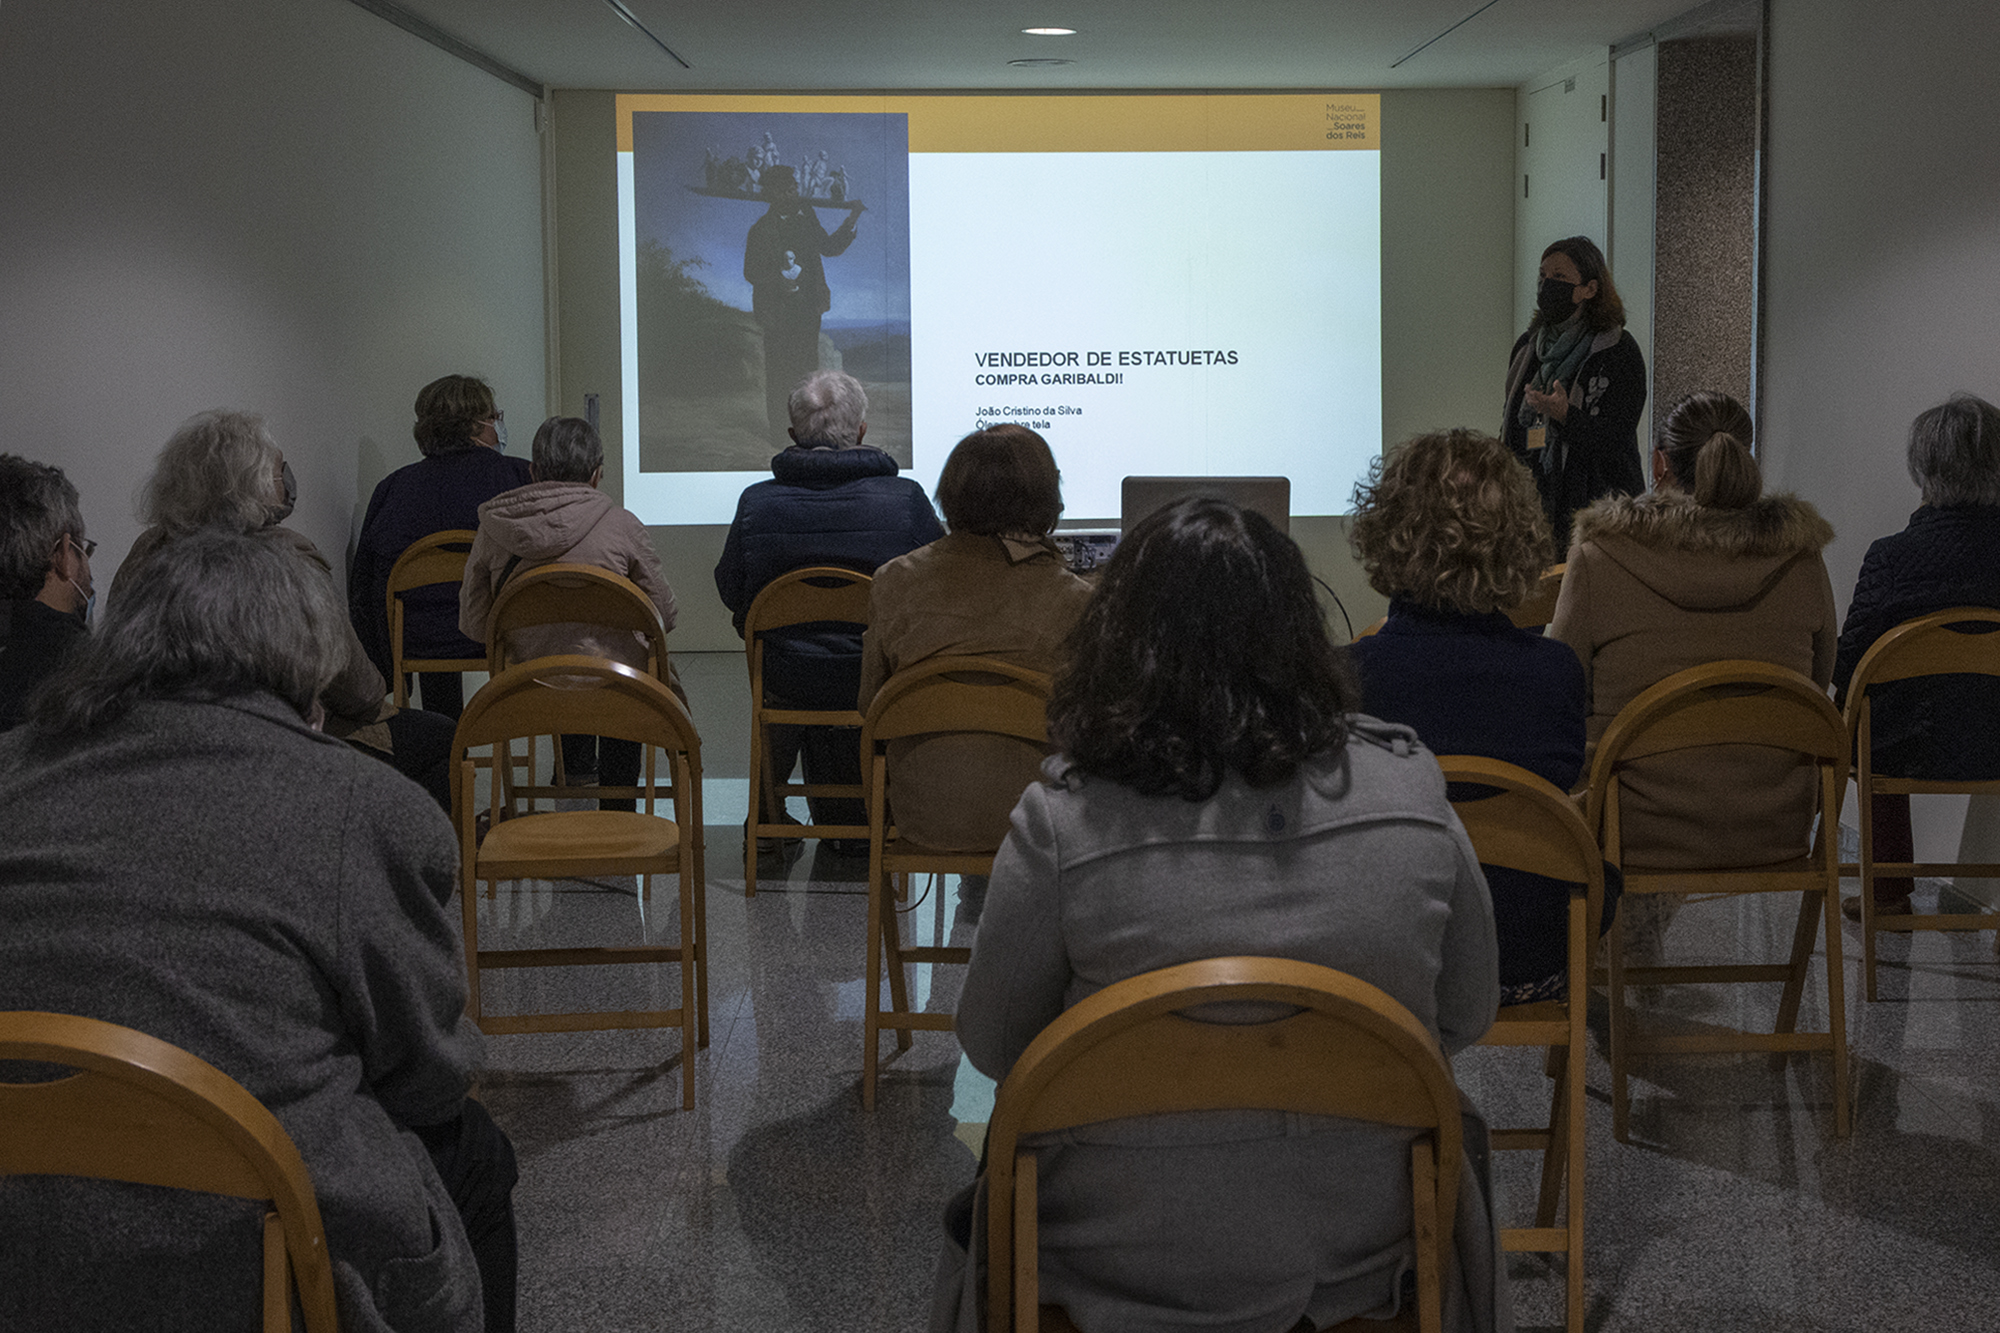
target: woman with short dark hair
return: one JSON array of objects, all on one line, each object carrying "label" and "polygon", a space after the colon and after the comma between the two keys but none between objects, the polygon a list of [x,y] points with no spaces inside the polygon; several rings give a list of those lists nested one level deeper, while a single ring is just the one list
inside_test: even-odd
[{"label": "woman with short dark hair", "polygon": [[[1493,916],[1474,853],[1448,803],[1437,762],[1409,729],[1352,714],[1357,692],[1342,654],[1330,643],[1302,553],[1260,515],[1216,499],[1188,499],[1147,516],[1121,543],[1073,634],[1048,715],[1057,753],[1015,808],[960,1001],[956,1029],[969,1060],[1001,1080],[1040,1031],[1067,1008],[1116,981],[1190,960],[1240,954],[1284,957],[1336,968],[1388,991],[1452,1053],[1475,1041],[1493,1021],[1498,994]],[[1247,1333],[1329,1325],[1395,1307],[1410,1252],[1409,1134],[1336,1118],[1216,1111],[1115,1122],[1039,1144],[1041,1292],[1083,1328],[1199,1327]],[[1464,1329],[1496,1300],[1492,1288],[1447,1295]],[[1453,1239],[1461,1253],[1491,1251],[1491,1231],[1467,1222],[1463,1211]]]},{"label": "woman with short dark hair", "polygon": [[[528,460],[506,454],[505,418],[483,378],[450,374],[426,385],[416,398],[413,434],[423,458],[391,473],[374,488],[358,535],[348,579],[349,615],[372,662],[386,680],[393,670],[385,592],[395,561],[415,542],[439,532],[477,529],[479,507],[497,495],[530,482]],[[432,585],[403,593],[406,657],[481,658],[486,648],[459,632],[457,590],[452,585]],[[464,703],[462,679],[457,673],[418,673],[423,708],[456,720]]]},{"label": "woman with short dark hair", "polygon": [[[1535,590],[1551,555],[1548,527],[1531,476],[1499,441],[1476,432],[1456,430],[1416,437],[1374,464],[1368,481],[1356,488],[1350,540],[1374,588],[1392,599],[1382,630],[1349,647],[1363,684],[1362,710],[1371,716],[1412,726],[1434,753],[1480,755],[1521,766],[1566,792],[1578,782],[1585,753],[1586,681],[1576,654],[1560,642],[1515,627],[1505,612]],[[1512,869],[1485,866],[1498,930],[1503,1004],[1558,998],[1567,990],[1566,962],[1568,885]]]},{"label": "woman with short dark hair", "polygon": [[[311,1171],[344,1328],[452,1329],[512,1328],[515,1284],[512,1145],[466,1091],[480,1052],[453,911],[457,845],[446,819],[387,770],[319,731],[320,697],[345,665],[342,605],[329,580],[279,531],[201,528],[163,544],[124,579],[100,626],[48,683],[28,723],[0,740],[0,1010],[50,1010],[122,1024],[192,1051],[244,1085],[281,1123]],[[25,1312],[63,1293],[65,1326],[200,1329],[255,1326],[259,1304],[255,1239],[262,1207],[163,1205],[145,1187],[46,1177],[10,1180],[0,1194],[0,1284]]]},{"label": "woman with short dark hair", "polygon": [[1573,514],[1603,496],[1638,493],[1644,489],[1637,429],[1648,396],[1646,368],[1636,342],[1624,326],[1624,308],[1601,250],[1586,236],[1573,236],[1553,242],[1541,255],[1536,311],[1509,357],[1501,439],[1533,472],[1559,556],[1569,545]]},{"label": "woman with short dark hair", "polygon": [[[1971,394],[1960,394],[1919,414],[1911,425],[1906,454],[1909,475],[1920,491],[1921,503],[1903,531],[1875,540],[1865,556],[1841,632],[1833,672],[1836,700],[1842,703],[1859,660],[1879,637],[1903,622],[1956,606],[2000,607],[2000,408]],[[1872,761],[1877,771],[1895,776],[1952,779],[1991,776],[2000,750],[2000,691],[1991,677],[1961,675],[1888,683],[1871,689]],[[1910,861],[1914,854],[1907,796],[1874,796],[1875,851],[1880,860]],[[1876,913],[1909,914],[1910,878],[1875,880]],[[1859,916],[1858,898],[1845,905],[1851,916]]]},{"label": "woman with short dark hair", "polygon": [[[864,712],[889,676],[936,656],[985,656],[1051,674],[1061,662],[1061,645],[1091,594],[1088,584],[1070,572],[1049,536],[1062,510],[1059,470],[1044,438],[1024,426],[1003,423],[968,435],[951,451],[940,476],[936,494],[949,526],[949,535],[879,566],[874,576],[858,706]],[[1043,753],[1028,744],[995,736],[936,736],[893,742],[888,755],[897,827],[917,843],[940,850],[984,850],[996,847],[1006,832],[1008,812],[1038,770]],[[959,896],[968,919],[977,922],[985,888],[980,877],[965,877]]]}]

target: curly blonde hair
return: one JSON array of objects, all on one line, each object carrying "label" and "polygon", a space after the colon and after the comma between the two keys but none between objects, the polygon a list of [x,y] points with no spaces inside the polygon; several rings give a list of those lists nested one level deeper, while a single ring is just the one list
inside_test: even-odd
[{"label": "curly blonde hair", "polygon": [[1476,431],[1456,429],[1414,437],[1372,464],[1367,480],[1356,485],[1350,542],[1376,591],[1435,609],[1481,614],[1504,609],[1525,600],[1552,559],[1552,537],[1531,474],[1497,439]]}]

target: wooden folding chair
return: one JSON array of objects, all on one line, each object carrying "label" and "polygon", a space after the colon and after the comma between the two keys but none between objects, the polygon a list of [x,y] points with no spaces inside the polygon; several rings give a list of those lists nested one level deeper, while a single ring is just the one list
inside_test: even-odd
[{"label": "wooden folding chair", "polygon": [[[1838,894],[1837,827],[1847,768],[1847,737],[1839,714],[1819,686],[1795,671],[1763,662],[1726,659],[1677,672],[1643,692],[1619,713],[1598,744],[1591,771],[1586,819],[1599,833],[1606,860],[1622,868],[1625,894],[1702,893],[1714,895],[1785,892],[1802,894],[1791,956],[1788,963],[1629,967],[1624,964],[1622,909],[1613,923],[1609,948],[1614,1133],[1621,1142],[1629,1138],[1627,1079],[1632,1056],[1655,1053],[1828,1050],[1831,1054],[1836,1137],[1849,1134],[1848,1062]],[[1808,855],[1772,865],[1681,870],[1650,869],[1625,863],[1620,820],[1622,773],[1629,765],[1656,755],[1722,744],[1763,746],[1794,752],[1817,769],[1821,830]],[[1782,981],[1784,988],[1772,1033],[1652,1034],[1638,1032],[1624,994],[1628,984],[1653,985]],[[1813,950],[1812,935],[1824,911],[1829,1032],[1798,1033],[1795,1022]],[[1807,848],[1811,829],[1801,825],[1798,846]],[[1731,793],[1721,789],[1714,799],[1726,804]]]},{"label": "wooden folding chair", "polygon": [[[535,658],[496,675],[468,704],[457,728],[452,778],[453,816],[460,843],[464,946],[468,965],[469,1013],[489,1033],[680,1027],[682,1034],[683,1107],[693,1109],[693,1053],[708,1042],[705,909],[700,740],[678,699],[658,680],[623,664],[576,655]],[[642,900],[650,900],[654,874],[676,874],[679,887],[679,944],[497,950],[479,948],[476,905],[478,881],[640,875]],[[584,731],[638,742],[650,748],[666,750],[672,773],[672,819],[654,813],[657,788],[621,789],[644,803],[640,811],[506,811],[497,783],[490,802],[491,826],[482,843],[475,834],[477,811],[472,750],[491,745],[498,754],[516,737]],[[666,1010],[489,1015],[482,1011],[481,976],[484,969],[615,964],[679,963],[682,1003]]]},{"label": "wooden folding chair", "polygon": [[[1869,1002],[1877,999],[1876,936],[1880,931],[1983,930],[2000,928],[2000,912],[1978,912],[1877,916],[1874,906],[1874,882],[1885,873],[1892,877],[1960,875],[1980,877],[2000,877],[2000,863],[1880,862],[1874,855],[1873,806],[1876,794],[2000,794],[2000,779],[1970,780],[1918,779],[1877,774],[1873,767],[1871,687],[1921,677],[1954,674],[2000,676],[2000,609],[1962,606],[1908,621],[1883,634],[1861,658],[1850,683],[1845,720],[1853,743],[1860,840],[1860,862],[1842,871],[1859,875],[1865,993]],[[1992,627],[1981,631],[1962,627],[1973,625]]]},{"label": "wooden folding chair", "polygon": [[[1134,1116],[1223,1109],[1251,1109],[1340,1116],[1418,1131],[1411,1149],[1419,1328],[1430,1333],[1441,1328],[1443,1282],[1455,1216],[1462,1150],[1460,1104],[1449,1066],[1428,1031],[1410,1012],[1382,990],[1336,970],[1286,959],[1229,956],[1165,968],[1115,983],[1062,1013],[1025,1051],[998,1089],[987,1145],[987,1327],[992,1333],[1052,1327],[1041,1318],[1038,1278],[1037,1157],[1021,1137]],[[1221,1001],[1283,1004],[1299,1011],[1271,1021],[1245,1024],[1202,1022],[1180,1011]],[[1354,1326],[1391,1330],[1398,1325],[1355,1320]]]},{"label": "wooden folding chair", "polygon": [[[989,874],[998,846],[974,852],[945,852],[923,847],[901,836],[888,818],[894,797],[888,778],[888,747],[892,741],[925,735],[978,733],[1004,736],[1046,747],[1046,709],[1051,679],[1045,674],[992,658],[955,656],[929,659],[894,675],[878,691],[863,723],[861,745],[869,820],[869,909],[865,979],[863,1100],[865,1109],[874,1109],[881,1028],[895,1030],[899,1050],[911,1048],[911,1030],[952,1030],[951,1013],[911,1013],[905,971],[908,963],[965,963],[971,955],[965,947],[903,945],[895,907],[894,876],[917,874]],[[881,984],[885,953],[890,993],[890,1007],[882,1006]]]},{"label": "wooden folding chair", "polygon": [[391,683],[393,702],[400,708],[408,706],[408,675],[413,672],[436,673],[480,672],[488,669],[486,658],[415,658],[404,655],[405,609],[402,594],[415,588],[441,584],[462,585],[468,551],[476,535],[472,530],[445,530],[420,539],[408,546],[393,566],[386,585],[386,609],[392,664]]},{"label": "wooden folding chair", "polygon": [[38,1012],[0,1012],[0,1061],[32,1061],[65,1066],[77,1072],[49,1082],[0,1083],[0,1175],[60,1175],[119,1181],[237,1197],[269,1205],[264,1219],[262,1326],[266,1333],[290,1333],[293,1287],[307,1333],[334,1333],[338,1326],[331,1262],[309,1172],[287,1132],[257,1099],[222,1071],[178,1047],[126,1027],[86,1017]]},{"label": "wooden folding chair", "polygon": [[[1478,784],[1487,795],[1454,795],[1453,804],[1481,862],[1567,882],[1572,886],[1567,913],[1567,994],[1562,1000],[1503,1007],[1480,1045],[1547,1048],[1547,1068],[1554,1081],[1549,1119],[1544,1128],[1492,1130],[1494,1149],[1531,1149],[1543,1152],[1542,1180],[1534,1227],[1501,1229],[1504,1250],[1565,1254],[1568,1333],[1583,1333],[1584,1301],[1585,1028],[1590,962],[1604,900],[1603,858],[1596,841],[1570,797],[1545,780],[1515,765],[1477,756],[1443,756],[1438,761],[1449,784]],[[1556,1226],[1556,1205],[1567,1172],[1568,1194],[1563,1226]]]},{"label": "wooden folding chair", "polygon": [[862,798],[862,784],[789,782],[790,774],[771,773],[767,728],[773,725],[860,727],[862,718],[857,708],[822,710],[772,707],[765,698],[765,634],[792,626],[822,622],[867,626],[869,620],[871,576],[836,566],[812,566],[777,577],[757,594],[744,618],[743,636],[750,683],[751,710],[749,806],[744,849],[746,897],[756,894],[758,838],[860,839],[869,835],[866,826],[786,822],[783,817],[788,796]]},{"label": "wooden folding chair", "polygon": [[[664,622],[654,601],[631,580],[595,565],[557,562],[519,571],[498,590],[489,616],[487,634],[488,670],[496,676],[522,660],[508,644],[513,632],[551,624],[581,624],[638,634],[647,642],[647,672],[666,685],[685,703],[685,696],[673,674]],[[571,788],[562,784],[563,760],[559,738],[551,738],[560,793],[532,784],[536,746],[530,737],[526,761],[531,783],[516,790],[517,766],[510,746],[507,765],[496,767],[509,794],[579,799],[630,796],[630,791],[605,787]],[[580,734],[600,734],[592,728],[583,728]],[[650,764],[644,781],[651,782]]]},{"label": "wooden folding chair", "polygon": [[1505,613],[1516,627],[1531,630],[1544,628],[1551,622],[1566,570],[1566,563],[1557,563],[1543,572],[1534,591],[1519,604],[1506,609]]}]

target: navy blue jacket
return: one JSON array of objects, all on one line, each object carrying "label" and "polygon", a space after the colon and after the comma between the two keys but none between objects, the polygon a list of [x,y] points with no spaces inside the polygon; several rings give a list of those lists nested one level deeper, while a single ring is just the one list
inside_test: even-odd
[{"label": "navy blue jacket", "polygon": [[[1349,647],[1363,686],[1362,713],[1411,726],[1433,753],[1477,755],[1516,764],[1567,792],[1578,782],[1584,760],[1587,689],[1583,666],[1567,644],[1516,628],[1503,613],[1472,614],[1435,610],[1394,598],[1383,629]],[[1494,905],[1502,986],[1520,985],[1562,972],[1566,965],[1567,884],[1502,868],[1485,867]]]},{"label": "navy blue jacket", "polygon": [[[1908,620],[1956,606],[2000,607],[2000,506],[1924,507],[1913,513],[1904,531],[1876,540],[1866,553],[1838,643],[1833,674],[1836,701],[1844,705],[1852,675],[1868,649],[1885,633]],[[1871,689],[1871,737],[1875,770],[1898,776],[1948,779],[2000,777],[2000,679],[1974,675],[1953,675],[1924,680],[1894,682]]]},{"label": "navy blue jacket", "polygon": [[[943,537],[944,530],[921,485],[899,476],[896,462],[873,448],[813,449],[793,446],[772,458],[773,480],[756,483],[743,491],[715,573],[716,586],[740,634],[750,604],[767,583],[791,570],[818,565],[836,566],[870,574],[882,563]],[[798,706],[851,708],[858,693],[862,626],[825,623],[774,634],[767,639],[767,675],[772,691]]]},{"label": "navy blue jacket", "polygon": [[[390,572],[399,556],[414,542],[439,531],[479,528],[478,509],[484,502],[531,481],[529,462],[480,445],[426,457],[394,472],[377,484],[365,513],[348,578],[350,620],[369,657],[386,680],[392,671],[384,595]],[[458,631],[459,595],[456,585],[435,585],[405,593],[405,654],[420,657],[483,657],[486,649]]]}]

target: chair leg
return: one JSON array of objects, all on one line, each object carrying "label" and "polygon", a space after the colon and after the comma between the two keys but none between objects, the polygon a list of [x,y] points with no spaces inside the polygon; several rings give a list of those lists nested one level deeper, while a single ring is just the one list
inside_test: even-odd
[{"label": "chair leg", "polygon": [[1623,922],[1625,913],[1614,914],[1608,949],[1608,965],[1610,996],[1609,1012],[1614,1138],[1621,1143],[1629,1141],[1628,1071],[1628,1045],[1632,1020],[1626,1006],[1625,997]]},{"label": "chair leg", "polygon": [[1875,854],[1871,786],[1865,779],[1859,783],[1857,813],[1860,826],[1860,923],[1863,946],[1863,976],[1866,1001],[1877,1001],[1876,951],[1874,899],[1875,868],[1873,863]]},{"label": "chair leg", "polygon": [[746,898],[755,896],[757,883],[757,829],[761,821],[764,747],[762,728],[754,714],[751,729],[748,783],[748,810],[745,826],[743,847],[745,891]]},{"label": "chair leg", "polygon": [[[1822,894],[1818,892],[1802,893],[1791,956],[1789,960],[1790,974],[1786,980],[1773,1033],[1794,1033],[1797,1028],[1797,1017],[1815,943],[1814,936],[1818,928]],[[1837,929],[1838,914],[1837,900],[1831,924]]]},{"label": "chair leg", "polygon": [[1419,1325],[1423,1333],[1441,1333],[1441,1262],[1437,1197],[1437,1167],[1432,1136],[1426,1135],[1417,1139],[1411,1147]]},{"label": "chair leg", "polygon": [[679,882],[681,1011],[683,1110],[693,1111],[695,1103],[694,1067],[699,1042],[697,1032],[700,1011],[696,983],[699,958],[695,928],[693,883],[691,875],[684,872],[677,876]]},{"label": "chair leg", "polygon": [[882,972],[882,893],[878,885],[879,853],[872,860],[867,893],[868,907],[866,959],[864,974],[864,1051],[862,1089],[864,1111],[875,1109],[881,1005],[880,991]]},{"label": "chair leg", "polygon": [[[1568,1170],[1566,1283],[1567,1333],[1584,1333],[1584,1220],[1587,1105],[1584,1072],[1585,1048],[1581,1040],[1574,1038],[1567,1050],[1565,1090],[1567,1105],[1564,1127],[1563,1156]],[[1581,995],[1574,1002],[1583,1003]]]},{"label": "chair leg", "polygon": [[[900,1015],[911,1012],[905,963],[903,958],[898,914],[890,903],[885,901],[882,916],[883,940],[888,970],[892,1009]],[[898,1051],[907,1051],[913,1047],[913,1034],[909,1029],[898,1028],[896,1032]]]},{"label": "chair leg", "polygon": [[1848,1056],[1846,1033],[1843,960],[1837,874],[1829,870],[1829,882],[1824,893],[1829,1026],[1832,1048],[1832,1069],[1836,1138],[1847,1138],[1851,1129]]},{"label": "chair leg", "polygon": [[[1548,1127],[1549,1142],[1544,1151],[1542,1176],[1535,1225],[1541,1228],[1553,1227],[1567,1166],[1569,1066],[1565,1062],[1556,1069]],[[1566,1048],[1549,1048],[1552,1052]]]}]

